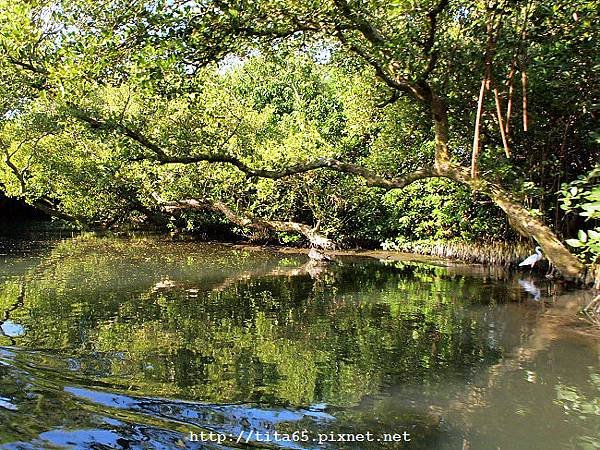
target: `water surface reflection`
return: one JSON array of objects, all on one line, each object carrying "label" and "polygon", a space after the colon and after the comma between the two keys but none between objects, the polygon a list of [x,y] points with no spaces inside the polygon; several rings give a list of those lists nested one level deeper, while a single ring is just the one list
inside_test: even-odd
[{"label": "water surface reflection", "polygon": [[[167,448],[200,446],[187,440],[190,432],[213,431],[231,436],[250,431],[267,433],[306,430],[311,438],[324,433],[410,433],[412,448],[559,448],[600,446],[600,381],[598,337],[571,313],[585,301],[585,293],[563,293],[545,280],[526,279],[537,288],[533,297],[516,278],[417,263],[345,258],[327,267],[308,262],[307,257],[216,245],[166,242],[156,239],[125,239],[81,237],[62,241],[40,254],[7,256],[0,270],[0,442],[6,448],[61,446],[81,448]],[[262,442],[252,438],[249,445],[315,449],[316,442]],[[395,448],[400,443],[328,443],[332,448]],[[244,443],[227,442],[226,447],[238,447]]]}]

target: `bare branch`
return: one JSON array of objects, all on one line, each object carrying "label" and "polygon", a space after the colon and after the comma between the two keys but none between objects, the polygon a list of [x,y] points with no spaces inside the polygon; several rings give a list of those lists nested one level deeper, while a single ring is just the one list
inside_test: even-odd
[{"label": "bare branch", "polygon": [[483,106],[485,94],[488,88],[488,80],[486,75],[482,80],[477,106],[475,123],[475,127],[472,151],[471,174],[472,178],[476,178],[478,174],[478,163],[480,144],[480,140],[481,120],[483,113]]},{"label": "bare branch", "polygon": [[8,156],[8,154],[6,154],[5,158],[5,162],[6,164],[11,170],[19,182],[20,190],[21,195],[25,194],[26,189],[25,180],[23,174],[12,161]]},{"label": "bare branch", "polygon": [[514,91],[514,78],[516,62],[515,58],[511,63],[510,69],[509,71],[507,85],[508,83],[508,98],[506,111],[505,128],[505,133],[508,139],[510,135],[510,122],[512,110],[512,103]]},{"label": "bare branch", "polygon": [[492,69],[495,52],[496,37],[494,28],[495,24],[495,9],[492,8],[487,11],[488,16],[487,21],[487,36],[486,47],[484,57],[484,74],[480,90],[478,101],[473,144],[472,150],[471,171],[472,178],[477,178],[478,174],[478,162],[480,147],[480,124],[483,112],[485,95],[490,88],[492,77]]},{"label": "bare branch", "polygon": [[395,103],[399,98],[399,94],[397,90],[393,90],[389,98],[381,102],[376,105],[378,108],[382,108],[391,104]]},{"label": "bare branch", "polygon": [[407,94],[421,102],[425,102],[428,100],[426,96],[418,86],[399,76],[394,76],[387,71],[376,59],[372,54],[366,51],[354,43],[351,43],[345,35],[342,29],[336,27],[337,36],[343,44],[374,68],[377,76],[391,88]]},{"label": "bare branch", "polygon": [[435,43],[435,39],[437,30],[437,23],[438,17],[449,4],[449,0],[441,0],[433,9],[428,12],[427,16],[429,23],[429,33],[427,38],[424,44],[424,50],[425,54],[431,54],[433,47]]},{"label": "bare branch", "polygon": [[37,74],[46,76],[50,74],[48,70],[43,67],[35,65],[29,62],[22,61],[10,56],[6,56],[7,60],[12,64]]},{"label": "bare branch", "polygon": [[428,58],[428,64],[421,78],[424,82],[429,77],[435,68],[438,58],[438,53],[433,50],[435,43],[438,21],[438,17],[449,4],[449,0],[441,0],[433,9],[428,12],[427,17],[429,24],[429,32],[427,38],[423,44],[424,53]]},{"label": "bare branch", "polygon": [[498,120],[501,136],[506,157],[510,159],[510,150],[507,137],[505,131],[504,122],[503,124],[502,108],[497,87],[494,85],[494,94],[496,106],[497,120]]},{"label": "bare branch", "polygon": [[521,76],[522,74],[522,101],[523,123],[523,131],[528,132],[528,106],[527,91],[528,87],[527,86],[528,80],[527,73],[525,68],[523,66]]},{"label": "bare branch", "polygon": [[169,158],[160,147],[152,142],[140,133],[133,129],[121,123],[110,122],[97,119],[80,109],[74,104],[70,103],[69,106],[72,109],[74,117],[87,123],[94,129],[103,129],[116,131],[124,135],[137,142],[154,153],[160,158]]},{"label": "bare branch", "polygon": [[269,220],[257,218],[249,213],[240,214],[236,212],[224,203],[219,201],[213,201],[205,199],[200,200],[192,198],[169,202],[164,202],[156,193],[154,197],[159,202],[159,206],[167,213],[172,213],[184,209],[209,210],[220,212],[230,221],[241,227],[250,228],[258,230],[270,230],[282,232],[290,232],[299,233],[305,236],[310,242],[312,246],[323,248],[332,249],[336,247],[333,241],[319,233],[317,228],[313,228],[305,224],[291,221],[285,221]]}]

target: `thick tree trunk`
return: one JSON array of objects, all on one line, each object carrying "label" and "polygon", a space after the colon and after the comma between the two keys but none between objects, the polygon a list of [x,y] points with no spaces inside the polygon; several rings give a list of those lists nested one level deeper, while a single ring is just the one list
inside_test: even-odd
[{"label": "thick tree trunk", "polygon": [[459,182],[468,186],[475,191],[480,192],[486,195],[508,215],[510,225],[521,234],[535,239],[542,249],[545,256],[564,276],[572,278],[582,278],[585,274],[585,267],[576,256],[570,252],[551,229],[539,219],[535,217],[508,192],[498,185],[480,178],[474,180],[467,170],[459,167],[448,166],[445,170],[441,171],[440,175]]},{"label": "thick tree trunk", "polygon": [[535,217],[516,199],[499,185],[485,180],[479,177],[474,179],[467,169],[454,164],[450,161],[448,149],[448,122],[446,108],[444,102],[432,93],[430,105],[434,126],[436,141],[435,164],[437,175],[448,178],[466,185],[472,189],[486,195],[508,215],[510,225],[521,234],[534,239],[538,242],[547,258],[564,276],[574,278],[583,278],[585,274],[585,267],[576,256],[571,253],[550,228],[539,219]]}]

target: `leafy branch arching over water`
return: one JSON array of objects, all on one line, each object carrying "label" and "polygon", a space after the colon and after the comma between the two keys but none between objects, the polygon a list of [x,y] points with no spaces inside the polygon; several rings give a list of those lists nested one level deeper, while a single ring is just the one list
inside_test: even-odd
[{"label": "leafy branch arching over water", "polygon": [[[107,226],[125,223],[151,222],[164,228],[171,219],[154,199],[197,201],[208,205],[226,200],[233,211],[267,220],[294,222],[315,230],[320,225],[333,236],[346,230],[353,241],[367,227],[369,242],[385,240],[399,230],[386,225],[385,208],[368,187],[399,188],[428,177],[449,179],[493,202],[471,210],[486,223],[477,233],[494,235],[486,225],[499,223],[499,207],[517,231],[538,241],[551,262],[566,276],[580,277],[585,269],[541,218],[558,208],[542,194],[544,189],[557,189],[568,163],[583,172],[593,164],[598,145],[591,137],[597,93],[593,69],[598,28],[593,18],[595,2],[555,3],[393,2],[220,2],[105,2],[100,9],[95,1],[82,0],[74,2],[2,2],[2,80],[3,104],[2,151],[5,159],[1,189],[61,218]],[[494,81],[522,75],[523,114],[527,130],[512,129],[510,158],[506,159],[496,124],[480,113],[482,147],[473,161],[469,161],[472,126],[490,15],[501,24],[494,29]],[[502,119],[503,101],[512,102],[513,118],[517,112],[515,86],[511,81],[505,92],[495,85],[495,104]],[[192,211],[173,220],[191,228],[207,222],[207,217]],[[532,195],[541,215],[530,210]],[[527,178],[545,186],[541,193]],[[469,222],[469,217],[455,217],[454,222]]]}]

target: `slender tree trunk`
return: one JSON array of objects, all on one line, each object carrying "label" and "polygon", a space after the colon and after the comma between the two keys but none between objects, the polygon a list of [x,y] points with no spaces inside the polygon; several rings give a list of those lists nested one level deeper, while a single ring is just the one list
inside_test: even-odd
[{"label": "slender tree trunk", "polygon": [[[478,101],[472,152],[471,176],[476,179],[478,175],[478,161],[480,150],[480,130],[486,92],[490,89],[490,85],[492,80],[492,67],[495,50],[496,37],[494,35],[495,12],[488,11],[487,30],[487,40],[484,58],[485,68]],[[499,32],[500,28],[500,23],[496,31]]]},{"label": "slender tree trunk", "polygon": [[434,124],[435,142],[435,169],[439,171],[443,170],[451,164],[450,159],[450,155],[448,146],[449,138],[449,131],[447,107],[443,100],[430,90],[428,93],[428,98],[430,98],[430,104],[432,119]]},{"label": "slender tree trunk", "polygon": [[488,81],[487,75],[483,78],[480,90],[478,101],[476,114],[474,135],[472,151],[471,176],[475,179],[478,175],[478,163],[480,144],[480,136],[481,120],[483,112],[483,105],[486,92],[488,88]]},{"label": "slender tree trunk", "polygon": [[496,106],[497,113],[497,117],[499,124],[500,131],[504,149],[506,157],[510,159],[510,150],[507,137],[505,131],[502,114],[502,109],[501,105],[498,91],[497,87],[494,87],[494,94]]},{"label": "slender tree trunk", "polygon": [[508,76],[508,98],[506,111],[505,128],[505,133],[508,140],[510,133],[510,122],[512,110],[512,105],[514,90],[514,79],[516,62],[513,58]]},{"label": "slender tree trunk", "polygon": [[[467,169],[450,162],[448,152],[448,120],[443,101],[434,94],[432,94],[431,108],[436,136],[436,167],[437,175],[448,178],[466,185],[472,189],[486,195],[508,215],[510,225],[520,233],[536,240],[541,247],[548,260],[566,277],[581,278],[585,275],[585,266],[569,251],[552,230],[539,219],[535,217],[516,199],[507,191],[499,185],[480,178],[474,178]],[[441,119],[445,123],[438,123]]]},{"label": "slender tree trunk", "polygon": [[528,79],[527,74],[524,67],[522,73],[522,94],[523,98],[522,99],[523,121],[523,131],[528,132],[528,108],[527,89],[528,89],[527,85]]}]

